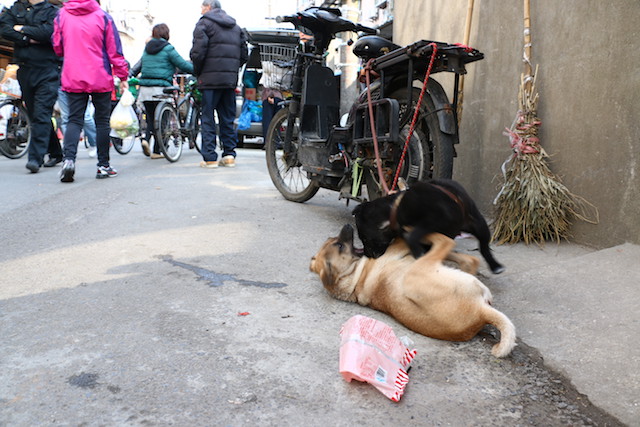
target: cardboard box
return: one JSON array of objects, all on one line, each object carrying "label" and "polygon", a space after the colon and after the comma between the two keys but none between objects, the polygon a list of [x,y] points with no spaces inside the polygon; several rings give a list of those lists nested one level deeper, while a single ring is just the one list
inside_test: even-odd
[{"label": "cardboard box", "polygon": [[244,91],[244,97],[247,99],[252,100],[256,100],[256,89],[254,88],[245,88]]}]

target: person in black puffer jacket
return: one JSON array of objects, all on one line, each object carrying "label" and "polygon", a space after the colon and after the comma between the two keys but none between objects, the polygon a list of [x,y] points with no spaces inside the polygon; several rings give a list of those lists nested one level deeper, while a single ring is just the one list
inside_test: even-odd
[{"label": "person in black puffer jacket", "polygon": [[202,92],[202,116],[201,120],[202,136],[202,151],[203,161],[200,165],[207,168],[214,168],[218,166],[216,147],[216,128],[213,114],[215,109],[219,118],[220,137],[223,147],[221,165],[231,167],[235,166],[237,136],[233,128],[233,122],[235,118],[235,91],[240,67],[247,61],[248,51],[244,34],[234,19],[222,11],[219,0],[202,0],[202,16],[196,25],[193,35],[193,44],[190,55],[198,81],[198,86]]}]

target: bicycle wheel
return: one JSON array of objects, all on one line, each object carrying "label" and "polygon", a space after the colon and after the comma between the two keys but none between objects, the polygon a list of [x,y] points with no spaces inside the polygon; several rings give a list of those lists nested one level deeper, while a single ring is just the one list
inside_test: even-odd
[{"label": "bicycle wheel", "polygon": [[288,123],[289,108],[283,108],[274,115],[268,130],[265,148],[268,172],[274,185],[286,200],[302,203],[310,199],[317,193],[319,188],[317,184],[309,179],[298,159],[297,152],[299,143],[298,138],[299,125],[296,119],[290,150],[285,152],[283,145]]},{"label": "bicycle wheel", "polygon": [[116,137],[110,137],[112,144],[114,148],[119,154],[124,155],[128,154],[132,149],[134,145],[137,135],[132,135],[123,139]]},{"label": "bicycle wheel", "polygon": [[199,105],[190,98],[185,98],[180,103],[178,109],[181,122],[183,125],[184,133],[188,140],[190,149],[195,148],[201,154],[201,138],[199,138],[200,130],[200,125],[201,109]]},{"label": "bicycle wheel", "polygon": [[31,127],[27,112],[20,99],[8,99],[0,103],[0,153],[9,158],[14,159],[20,158],[26,154],[29,147],[31,135]]},{"label": "bicycle wheel", "polygon": [[197,151],[201,154],[202,147],[201,128],[201,109],[198,104],[194,104],[193,107],[192,123],[191,128],[192,129],[190,139]]},{"label": "bicycle wheel", "polygon": [[155,118],[155,134],[157,143],[161,151],[169,162],[175,162],[181,157],[183,139],[178,114],[172,105],[166,102],[162,102],[156,107]]}]

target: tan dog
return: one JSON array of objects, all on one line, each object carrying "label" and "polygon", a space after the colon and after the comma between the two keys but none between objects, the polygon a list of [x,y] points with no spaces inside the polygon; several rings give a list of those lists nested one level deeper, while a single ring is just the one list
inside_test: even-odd
[{"label": "tan dog", "polygon": [[[491,306],[492,295],[488,288],[475,277],[465,272],[444,266],[442,262],[451,252],[455,244],[453,240],[439,233],[430,234],[425,237],[433,244],[427,254],[415,260],[403,239],[396,239],[381,257],[374,259],[356,255],[353,246],[353,228],[346,224],[338,237],[328,239],[311,261],[310,270],[319,275],[326,290],[337,299],[356,303],[387,313],[412,330],[429,337],[452,341],[466,341],[471,339],[487,324],[493,324],[501,333],[501,341],[492,348],[492,354],[497,357],[505,357],[513,350],[516,338],[515,327],[505,315]],[[473,256],[458,254],[464,258]]]}]

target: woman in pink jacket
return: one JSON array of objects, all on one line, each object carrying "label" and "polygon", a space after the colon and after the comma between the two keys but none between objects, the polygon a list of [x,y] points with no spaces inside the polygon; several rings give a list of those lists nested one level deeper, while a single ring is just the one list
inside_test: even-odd
[{"label": "woman in pink jacket", "polygon": [[64,138],[64,161],[60,177],[62,182],[73,182],[74,178],[77,147],[85,110],[90,95],[95,108],[96,137],[98,162],[96,178],[116,177],[117,173],[109,164],[111,95],[114,87],[114,75],[121,79],[121,92],[127,89],[128,66],[123,55],[121,42],[113,18],[101,9],[97,0],[67,0],[54,21],[54,29],[52,39],[53,48],[57,55],[64,57],[61,79],[61,89],[68,94],[69,119]]}]

